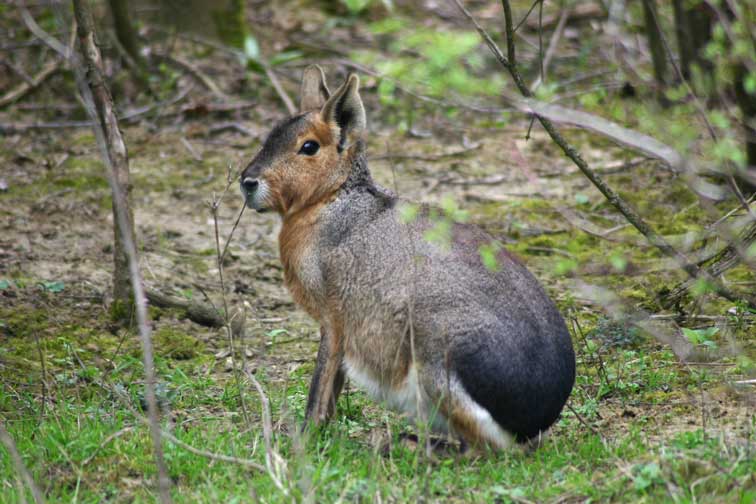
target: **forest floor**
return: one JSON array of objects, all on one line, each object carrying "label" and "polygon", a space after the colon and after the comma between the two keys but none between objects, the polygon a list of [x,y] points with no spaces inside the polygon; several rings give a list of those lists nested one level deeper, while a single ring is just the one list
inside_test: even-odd
[{"label": "forest floor", "polygon": [[[409,199],[442,205],[450,200],[522,258],[554,298],[569,325],[578,357],[578,379],[568,405],[543,446],[534,452],[464,456],[453,453],[429,455],[397,440],[401,433],[415,428],[349,385],[331,425],[306,436],[298,434],[318,343],[318,328],[291,300],[283,285],[277,246],[278,216],[246,210],[233,236],[223,270],[228,310],[244,317],[242,337],[231,345],[225,329],[209,329],[188,320],[182,310],[150,307],[165,428],[183,442],[205,451],[265,464],[260,397],[240,369],[244,367],[259,379],[271,403],[275,450],[282,456],[271,474],[242,463],[202,457],[166,440],[165,451],[176,500],[190,502],[308,500],[557,502],[610,501],[753,502],[756,498],[756,430],[754,385],[739,383],[753,378],[756,322],[749,311],[706,293],[675,308],[665,307],[659,296],[686,278],[618,215],[540,129],[521,116],[446,110],[423,104],[409,123],[378,97],[376,78],[363,75],[363,92],[370,123],[370,166],[377,181]],[[141,421],[143,367],[138,335],[113,323],[109,309],[113,240],[110,192],[93,134],[89,128],[53,128],[9,134],[0,142],[0,410],[25,462],[50,501],[139,502],[155,499],[155,473],[148,429]],[[170,102],[121,125],[129,151],[141,270],[148,288],[223,309],[211,200],[222,197],[217,221],[223,246],[243,205],[235,181],[226,193],[228,168],[235,174],[253,157],[272,124],[287,114],[268,82],[235,66],[234,58],[185,41],[174,46],[228,91],[223,101],[202,90],[188,74],[164,69],[173,78],[162,92]],[[696,250],[690,235],[706,230],[720,215],[707,214],[682,178],[647,160],[579,130],[564,130],[585,156],[660,232],[678,246]],[[0,123],[54,122],[69,113],[66,95],[43,89],[19,106],[0,112]],[[699,362],[684,361],[640,326],[645,328],[697,337]],[[2,451],[0,461],[3,502],[22,502],[11,458]],[[318,56],[309,56],[276,70],[294,97],[302,67]],[[754,273],[738,266],[724,278],[729,285],[753,292]],[[344,44],[362,44],[367,33],[348,23],[333,36]],[[346,73],[334,58],[321,56],[334,88]],[[137,103],[139,93],[117,86],[116,98]],[[633,111],[634,103],[609,95],[612,105]],[[271,28],[289,29],[271,6]],[[264,51],[272,51],[278,39],[260,34]],[[51,83],[73,89],[70,76],[63,73]],[[715,205],[722,214],[739,206],[733,199]],[[229,110],[222,103],[246,103]]]}]

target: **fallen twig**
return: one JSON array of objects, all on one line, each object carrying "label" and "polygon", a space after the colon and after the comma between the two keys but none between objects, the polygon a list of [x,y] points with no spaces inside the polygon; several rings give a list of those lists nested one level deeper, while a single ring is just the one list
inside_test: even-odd
[{"label": "fallen twig", "polygon": [[154,56],[158,59],[163,60],[172,65],[184,71],[190,75],[215,96],[220,99],[227,100],[227,96],[211,78],[194,65],[187,61],[176,56],[167,54],[155,54]]},{"label": "fallen twig", "polygon": [[472,151],[479,149],[482,145],[482,143],[478,143],[470,147],[450,152],[433,155],[398,154],[387,154],[369,157],[369,161],[386,160],[410,160],[434,162],[439,161],[453,157],[460,157],[465,155]]},{"label": "fallen twig", "polygon": [[208,131],[209,135],[218,134],[228,131],[233,131],[249,137],[254,137],[255,133],[250,130],[239,123],[235,122],[224,122],[219,124],[211,126]]},{"label": "fallen twig", "polygon": [[153,306],[164,308],[184,310],[188,319],[198,324],[209,327],[216,328],[223,327],[225,323],[222,317],[215,309],[211,307],[196,301],[185,301],[175,297],[166,295],[151,289],[145,289],[145,293],[148,300]]},{"label": "fallen twig", "polygon": [[29,80],[23,82],[13,89],[4,94],[0,99],[0,107],[6,106],[17,101],[38,87],[48,78],[60,70],[61,61],[57,59],[47,62],[43,68]]},{"label": "fallen twig", "polygon": [[[22,123],[10,123],[0,124],[0,134],[8,135],[13,134],[23,133],[27,131],[78,128],[88,128],[92,127],[96,124],[90,120],[84,121],[68,121],[46,122]],[[167,100],[153,103],[145,106],[123,111],[120,115],[119,122],[126,123],[131,123],[136,122],[146,115],[152,112],[177,103],[185,98],[192,88],[187,88],[178,92],[174,97]],[[183,113],[184,110],[170,114],[163,114],[163,116],[168,116]]]}]

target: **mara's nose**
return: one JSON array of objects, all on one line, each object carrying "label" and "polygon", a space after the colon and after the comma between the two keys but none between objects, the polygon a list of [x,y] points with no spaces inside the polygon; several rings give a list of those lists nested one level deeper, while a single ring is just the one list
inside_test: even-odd
[{"label": "mara's nose", "polygon": [[257,180],[250,177],[247,177],[243,179],[241,184],[244,190],[248,194],[253,194],[258,186],[259,184]]}]

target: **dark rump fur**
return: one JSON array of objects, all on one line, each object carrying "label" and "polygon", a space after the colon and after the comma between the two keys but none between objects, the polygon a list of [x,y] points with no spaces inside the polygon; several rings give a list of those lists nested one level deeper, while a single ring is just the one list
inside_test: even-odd
[{"label": "dark rump fur", "polygon": [[[557,418],[573,386],[575,375],[575,358],[569,334],[561,316],[547,295],[520,261],[503,248],[497,255],[499,272],[490,274],[502,284],[523,287],[492,301],[499,323],[475,329],[474,333],[465,335],[451,351],[451,365],[469,395],[489,412],[502,427],[516,436],[518,441],[527,441],[550,427]],[[457,223],[453,229],[454,251],[459,258],[479,270],[484,268],[479,251],[479,246],[491,243],[492,238],[478,227]],[[519,292],[528,292],[528,299],[512,299]],[[506,272],[517,272],[512,276],[505,277]],[[532,312],[535,305],[540,312]]]},{"label": "dark rump fur", "polygon": [[[567,330],[560,318],[550,316],[551,331],[559,333],[546,340],[539,336],[539,331],[533,322],[523,318],[516,320],[516,325],[507,327],[503,324],[487,331],[517,331],[520,335],[517,347],[511,352],[506,348],[491,348],[492,336],[489,332],[470,335],[465,341],[474,342],[474,345],[462,345],[452,350],[451,367],[461,381],[467,392],[477,403],[484,407],[503,428],[513,434],[520,443],[535,437],[550,427],[556,420],[571,391],[575,379],[574,355]],[[543,344],[554,344],[559,347],[553,352],[544,352]],[[546,361],[536,356],[553,355],[553,360]]]}]

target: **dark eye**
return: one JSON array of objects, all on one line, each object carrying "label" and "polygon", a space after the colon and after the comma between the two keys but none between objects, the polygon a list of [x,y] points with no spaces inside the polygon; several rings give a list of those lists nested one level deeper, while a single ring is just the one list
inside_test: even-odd
[{"label": "dark eye", "polygon": [[317,153],[320,147],[318,143],[309,139],[308,141],[305,141],[299,151],[299,154],[303,154],[306,155],[311,156]]}]

